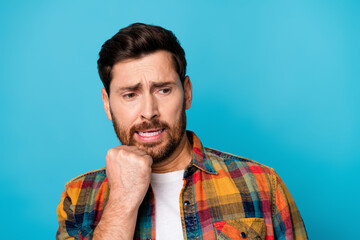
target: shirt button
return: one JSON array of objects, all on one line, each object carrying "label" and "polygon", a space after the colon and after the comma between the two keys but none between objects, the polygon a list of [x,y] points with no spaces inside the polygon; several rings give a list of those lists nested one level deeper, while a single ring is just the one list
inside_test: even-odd
[{"label": "shirt button", "polygon": [[241,232],[241,234],[240,234],[242,238],[246,238],[246,233],[245,232]]},{"label": "shirt button", "polygon": [[191,203],[189,201],[185,201],[184,204],[184,206],[187,206]]}]

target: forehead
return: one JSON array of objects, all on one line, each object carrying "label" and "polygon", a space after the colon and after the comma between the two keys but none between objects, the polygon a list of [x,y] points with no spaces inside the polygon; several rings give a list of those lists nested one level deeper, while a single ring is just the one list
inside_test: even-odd
[{"label": "forehead", "polygon": [[179,81],[180,81],[179,77],[176,71],[175,71],[173,59],[171,53],[167,51],[158,51],[153,53],[152,53],[136,59],[129,59],[116,63],[113,67],[112,74],[112,78],[111,85],[118,86],[131,85],[142,82],[142,83],[147,82]]}]

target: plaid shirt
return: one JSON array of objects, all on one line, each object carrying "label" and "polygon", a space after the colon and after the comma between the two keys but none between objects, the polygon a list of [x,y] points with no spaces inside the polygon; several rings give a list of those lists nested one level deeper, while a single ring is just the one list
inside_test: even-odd
[{"label": "plaid shirt", "polygon": [[[189,139],[193,146],[193,160],[185,169],[183,186],[180,196],[180,210],[184,239],[264,239],[268,240],[275,239],[307,239],[307,234],[300,214],[290,193],[282,180],[273,169],[246,158],[240,157],[203,147],[198,137],[193,132],[188,132]],[[105,168],[83,174],[67,183],[57,210],[59,226],[55,239],[91,239],[93,231],[99,222],[109,196],[109,190]],[[150,186],[148,191],[139,209],[134,239],[155,239],[155,221],[154,196]]]}]

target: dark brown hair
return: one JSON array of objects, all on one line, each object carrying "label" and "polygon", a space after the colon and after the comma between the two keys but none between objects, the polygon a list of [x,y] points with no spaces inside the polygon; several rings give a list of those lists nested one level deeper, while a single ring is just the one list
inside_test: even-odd
[{"label": "dark brown hair", "polygon": [[99,54],[99,58],[97,62],[99,75],[109,96],[110,93],[110,85],[112,78],[112,69],[115,64],[126,59],[134,58],[135,59],[159,50],[166,50],[172,54],[173,61],[175,70],[178,74],[183,85],[186,72],[186,64],[185,53],[178,40],[172,32],[161,27],[157,26],[140,23],[134,23],[125,28],[122,29],[111,38],[104,43]]}]

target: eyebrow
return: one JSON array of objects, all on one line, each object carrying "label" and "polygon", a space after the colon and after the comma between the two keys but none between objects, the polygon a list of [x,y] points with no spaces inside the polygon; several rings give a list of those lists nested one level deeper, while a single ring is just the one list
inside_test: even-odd
[{"label": "eyebrow", "polygon": [[170,81],[166,82],[156,82],[152,83],[151,89],[153,90],[155,88],[159,88],[175,84],[174,82],[169,82]]},{"label": "eyebrow", "polygon": [[142,84],[140,83],[138,83],[132,86],[128,86],[119,88],[118,90],[119,92],[128,91],[135,91],[141,88]]},{"label": "eyebrow", "polygon": [[[139,90],[142,86],[142,83],[137,83],[137,84],[130,86],[122,87],[117,90],[120,92],[131,91],[135,91]],[[167,81],[165,82],[153,82],[151,85],[151,90],[153,90],[155,88],[159,88],[176,84],[173,82]]]}]

